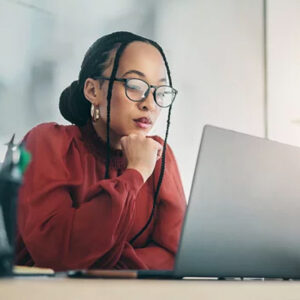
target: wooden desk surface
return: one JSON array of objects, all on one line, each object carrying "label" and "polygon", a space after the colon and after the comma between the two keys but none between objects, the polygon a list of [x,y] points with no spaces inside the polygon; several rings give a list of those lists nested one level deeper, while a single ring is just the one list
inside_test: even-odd
[{"label": "wooden desk surface", "polygon": [[260,299],[269,300],[293,300],[300,299],[300,281],[228,281],[190,280],[147,280],[125,279],[79,279],[57,278],[42,278],[24,278],[4,279],[0,279],[0,300],[18,300],[27,299],[31,300],[66,299],[144,299],[158,300],[156,299],[181,299],[188,300],[192,299],[203,300],[223,300],[228,299],[233,300],[237,299],[256,300]]}]

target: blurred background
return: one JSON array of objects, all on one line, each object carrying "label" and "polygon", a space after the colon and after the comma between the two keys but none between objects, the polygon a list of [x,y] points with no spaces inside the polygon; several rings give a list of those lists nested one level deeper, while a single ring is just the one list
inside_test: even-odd
[{"label": "blurred background", "polygon": [[[99,37],[117,30],[126,30],[146,36],[159,42],[165,51],[170,64],[174,85],[179,91],[173,111],[169,138],[169,142],[176,155],[187,197],[190,191],[195,164],[203,126],[207,123],[291,144],[300,146],[300,0],[125,0],[87,0],[0,0],[0,163],[3,159],[6,149],[5,144],[15,132],[19,142],[28,130],[39,123],[52,121],[67,124],[59,114],[58,102],[61,91],[78,77],[81,61],[89,46]],[[164,136],[166,124],[166,116],[162,115],[153,133]]]}]

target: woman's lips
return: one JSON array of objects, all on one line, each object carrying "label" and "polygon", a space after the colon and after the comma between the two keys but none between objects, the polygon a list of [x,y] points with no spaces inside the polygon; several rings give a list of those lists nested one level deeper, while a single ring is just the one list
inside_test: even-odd
[{"label": "woman's lips", "polygon": [[152,123],[153,122],[149,119],[145,117],[141,117],[143,118],[135,119],[134,120],[134,121],[138,127],[144,129],[149,129],[147,128],[151,127]]}]

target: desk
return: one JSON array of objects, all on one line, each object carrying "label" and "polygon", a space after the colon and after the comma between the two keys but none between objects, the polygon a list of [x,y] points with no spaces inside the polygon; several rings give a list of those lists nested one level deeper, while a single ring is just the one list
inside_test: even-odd
[{"label": "desk", "polygon": [[147,280],[125,279],[80,279],[58,278],[45,278],[22,277],[11,279],[0,279],[0,300],[20,300],[24,299],[33,300],[50,300],[62,299],[66,300],[89,299],[133,299],[154,300],[181,299],[188,300],[192,299],[203,300],[224,300],[228,299],[233,300],[237,299],[256,300],[262,299],[267,300],[293,300],[300,299],[300,282],[284,281],[228,281],[190,280]]}]

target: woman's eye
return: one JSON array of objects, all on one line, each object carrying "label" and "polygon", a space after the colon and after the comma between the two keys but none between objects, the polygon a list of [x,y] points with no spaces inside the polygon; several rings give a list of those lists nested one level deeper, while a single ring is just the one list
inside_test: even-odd
[{"label": "woman's eye", "polygon": [[142,88],[140,86],[134,85],[128,85],[128,88],[134,90],[138,90],[139,92]]},{"label": "woman's eye", "polygon": [[159,92],[158,91],[157,96],[161,97],[165,97],[170,95],[171,94],[173,93],[166,91],[163,92]]}]

